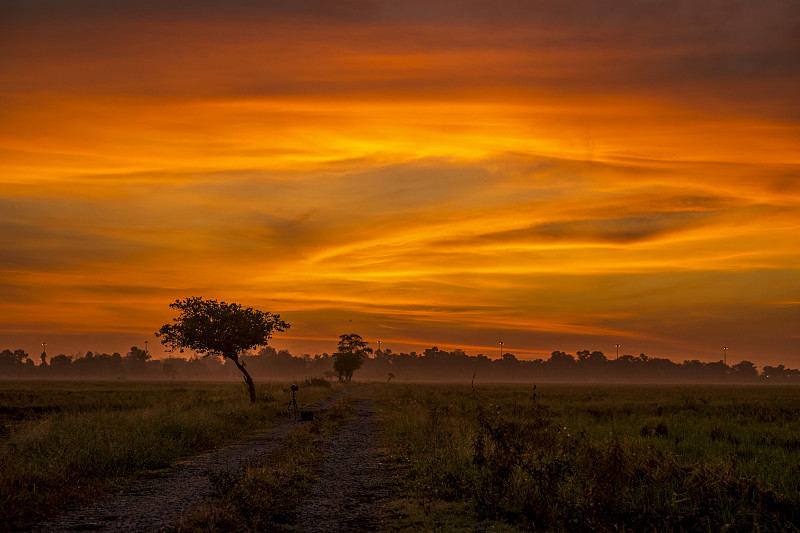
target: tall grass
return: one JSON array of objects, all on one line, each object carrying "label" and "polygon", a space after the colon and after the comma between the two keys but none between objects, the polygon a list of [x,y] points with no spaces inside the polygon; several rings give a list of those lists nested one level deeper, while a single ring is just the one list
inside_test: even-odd
[{"label": "tall grass", "polygon": [[[800,482],[797,475],[800,454],[789,435],[797,430],[796,413],[800,391],[784,389],[778,395],[758,389],[652,389],[561,387],[536,391],[529,387],[488,387],[474,393],[467,387],[445,386],[386,386],[380,406],[386,444],[408,500],[420,504],[430,515],[447,508],[451,517],[428,516],[421,529],[458,519],[466,511],[477,521],[494,521],[527,530],[568,531],[672,530],[695,531],[797,531],[800,521]],[[420,513],[407,504],[399,515],[421,520]]]},{"label": "tall grass", "polygon": [[[0,523],[7,529],[24,529],[37,520],[52,516],[68,506],[85,504],[95,500],[107,491],[124,486],[141,474],[168,467],[181,457],[221,445],[248,432],[273,425],[283,411],[289,396],[278,385],[263,385],[257,390],[260,401],[251,404],[241,386],[229,384],[194,384],[175,387],[161,384],[36,384],[33,391],[23,389],[18,385],[5,385],[0,396],[0,412],[14,412],[16,418],[4,420],[5,431],[0,440]],[[310,388],[302,390],[301,403],[312,403],[332,393],[330,389]],[[20,419],[19,412],[28,414]]]}]

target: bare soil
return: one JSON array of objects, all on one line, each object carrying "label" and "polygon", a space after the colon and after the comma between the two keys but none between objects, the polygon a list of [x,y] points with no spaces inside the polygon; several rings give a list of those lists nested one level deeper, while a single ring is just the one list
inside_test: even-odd
[{"label": "bare soil", "polygon": [[[152,532],[172,530],[182,517],[204,501],[213,491],[212,478],[220,476],[234,476],[242,472],[248,463],[262,459],[279,448],[297,424],[285,421],[278,426],[251,436],[238,443],[187,459],[169,471],[142,481],[130,489],[111,496],[94,507],[71,510],[57,518],[39,524],[33,531],[48,532],[92,531],[105,532]],[[324,443],[326,456],[322,471],[306,500],[299,504],[296,530],[311,532],[352,531],[373,531],[378,529],[385,502],[389,496],[384,469],[379,459],[376,440],[377,432],[371,400],[361,398],[357,405],[354,418],[336,435]],[[336,395],[311,410],[320,412],[325,410],[341,397]]]}]

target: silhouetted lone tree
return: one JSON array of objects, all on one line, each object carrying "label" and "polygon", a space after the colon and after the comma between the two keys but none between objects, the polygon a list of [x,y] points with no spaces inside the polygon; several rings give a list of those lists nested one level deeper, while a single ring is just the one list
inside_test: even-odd
[{"label": "silhouetted lone tree", "polygon": [[174,323],[162,326],[156,335],[171,351],[189,349],[206,357],[210,355],[222,356],[231,360],[242,373],[252,402],[256,401],[255,388],[253,380],[240,361],[240,356],[243,352],[266,344],[274,331],[283,331],[289,328],[291,324],[281,320],[279,315],[250,308],[242,308],[240,304],[205,300],[199,297],[191,297],[184,300],[177,300],[169,306],[180,311],[180,315],[174,319]]},{"label": "silhouetted lone tree", "polygon": [[334,355],[334,369],[338,374],[340,382],[343,377],[350,381],[355,370],[360,369],[367,354],[372,353],[372,349],[366,346],[368,343],[364,341],[360,335],[356,334],[345,334],[340,336],[337,351]]}]

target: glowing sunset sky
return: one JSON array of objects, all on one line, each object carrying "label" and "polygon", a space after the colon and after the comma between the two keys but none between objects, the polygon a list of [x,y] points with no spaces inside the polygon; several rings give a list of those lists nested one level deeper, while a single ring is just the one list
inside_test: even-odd
[{"label": "glowing sunset sky", "polygon": [[500,341],[519,357],[543,356],[554,350],[596,349],[683,359],[719,360],[726,345],[729,360],[800,367],[800,4],[794,0],[548,1],[322,1],[224,2],[4,0],[0,13],[0,347],[55,354],[81,351],[125,351],[134,345],[160,349],[152,334],[174,315],[168,303],[189,296],[222,299],[278,313],[293,326],[271,343],[296,354],[334,351],[338,334],[352,332],[400,352],[435,346],[495,355]]}]

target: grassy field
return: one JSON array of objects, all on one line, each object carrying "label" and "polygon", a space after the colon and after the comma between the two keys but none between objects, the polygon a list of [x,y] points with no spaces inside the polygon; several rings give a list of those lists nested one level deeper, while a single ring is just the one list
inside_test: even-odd
[{"label": "grassy field", "polygon": [[382,388],[379,407],[384,426],[384,444],[399,486],[389,528],[399,530],[692,531],[798,531],[800,513],[800,389],[777,387],[714,387],[530,386],[462,386],[398,384]]},{"label": "grassy field", "polygon": [[[65,382],[56,383],[8,382],[0,384],[0,524],[4,530],[25,529],[36,520],[54,515],[65,507],[91,502],[110,491],[124,486],[142,475],[168,467],[182,457],[224,444],[246,433],[273,425],[284,412],[290,395],[283,385],[263,385],[258,388],[258,402],[250,403],[243,385],[232,383],[208,384],[85,383]],[[299,396],[301,408],[332,394],[333,388],[303,387]]]},{"label": "grassy field", "polygon": [[[382,445],[395,489],[386,530],[447,531],[796,531],[800,522],[800,387],[660,386],[593,386],[435,385],[383,383],[362,390],[373,396],[382,429]],[[69,506],[91,502],[145,474],[167,467],[182,457],[232,441],[243,434],[272,425],[284,411],[289,394],[284,385],[261,385],[256,404],[249,402],[242,384],[209,384],[63,383],[0,383],[0,524],[4,530],[23,530]],[[241,480],[217,479],[217,494],[209,500],[208,512],[186,518],[182,531],[217,531],[253,529],[283,521],[311,483],[322,458],[322,439],[336,432],[350,415],[350,402],[342,402],[320,423],[294,433],[276,461],[252,467]],[[337,389],[301,386],[300,406],[315,403]]]}]

